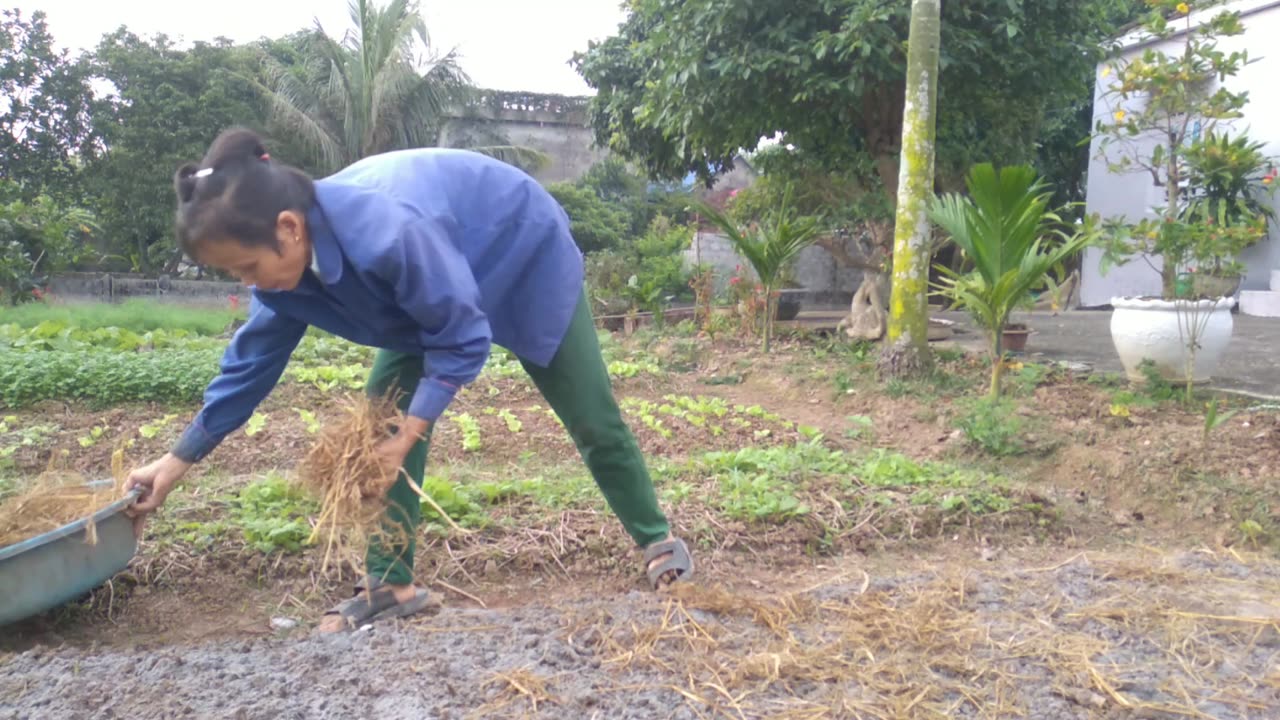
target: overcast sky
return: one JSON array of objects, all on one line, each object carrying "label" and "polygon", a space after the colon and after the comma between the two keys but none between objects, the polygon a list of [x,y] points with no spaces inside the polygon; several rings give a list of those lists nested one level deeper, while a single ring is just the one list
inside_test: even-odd
[{"label": "overcast sky", "polygon": [[[440,49],[458,48],[463,68],[479,87],[577,95],[592,92],[567,62],[575,51],[585,50],[590,40],[600,40],[614,33],[624,17],[619,0],[422,0],[421,5],[433,44]],[[27,14],[39,8],[47,13],[51,31],[58,43],[73,50],[94,48],[100,36],[124,24],[141,36],[160,32],[189,41],[210,40],[221,35],[240,42],[283,35],[319,20],[330,34],[339,35],[350,25],[346,0],[214,0],[210,2],[176,2],[172,0],[10,0],[6,7],[19,7]]]}]

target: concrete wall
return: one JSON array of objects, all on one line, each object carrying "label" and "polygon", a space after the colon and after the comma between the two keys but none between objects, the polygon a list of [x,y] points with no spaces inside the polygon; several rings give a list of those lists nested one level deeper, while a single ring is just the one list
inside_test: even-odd
[{"label": "concrete wall", "polygon": [[[1280,88],[1274,81],[1280,74],[1280,53],[1270,52],[1270,43],[1280,36],[1280,3],[1275,0],[1239,0],[1204,11],[1208,17],[1227,9],[1249,14],[1243,18],[1248,31],[1240,36],[1220,39],[1219,49],[1225,52],[1246,48],[1253,62],[1226,83],[1233,91],[1246,90],[1251,94],[1244,118],[1218,127],[1236,133],[1246,130],[1254,140],[1267,144],[1263,151],[1269,155],[1280,155]],[[1101,156],[1099,140],[1094,139],[1087,186],[1087,211],[1107,217],[1121,217],[1134,222],[1154,215],[1152,208],[1163,204],[1164,188],[1156,187],[1148,174],[1137,172],[1119,174],[1109,171],[1107,156]],[[1093,248],[1085,253],[1082,264],[1080,304],[1087,307],[1108,305],[1113,297],[1159,295],[1161,288],[1159,272],[1140,259],[1112,269],[1104,276],[1098,267],[1102,252]],[[1271,270],[1280,268],[1280,233],[1273,224],[1270,236],[1245,252],[1240,260],[1249,268],[1241,289],[1267,289]],[[1104,96],[1110,80],[1103,76],[1105,64],[1099,66],[1095,82],[1095,119],[1109,119],[1119,107]],[[1138,56],[1149,46],[1168,52],[1177,47],[1182,38],[1173,38],[1153,45],[1129,45],[1120,57],[1126,61]],[[1140,138],[1136,144],[1146,150],[1154,146],[1155,138]],[[1159,258],[1152,258],[1156,268],[1160,267]],[[1113,161],[1117,154],[1111,149],[1109,156]]]},{"label": "concrete wall", "polygon": [[526,93],[508,93],[494,92],[483,95],[471,109],[455,111],[442,129],[440,145],[460,147],[491,144],[510,144],[534,148],[548,155],[551,162],[531,174],[542,183],[576,180],[608,154],[606,150],[594,146],[594,134],[588,123],[586,112],[587,98],[574,98]]},{"label": "concrete wall", "polygon": [[[807,290],[815,303],[838,305],[847,305],[862,279],[862,271],[839,266],[828,252],[818,247],[812,246],[803,250],[795,261],[794,274],[797,284]],[[740,257],[727,237],[721,234],[705,230],[695,233],[689,249],[683,253],[687,265],[692,266],[699,262],[712,267],[716,274],[716,290],[721,293],[726,289],[736,267],[740,265],[745,276],[754,277],[749,263]],[[857,250],[850,244],[851,253]]]}]

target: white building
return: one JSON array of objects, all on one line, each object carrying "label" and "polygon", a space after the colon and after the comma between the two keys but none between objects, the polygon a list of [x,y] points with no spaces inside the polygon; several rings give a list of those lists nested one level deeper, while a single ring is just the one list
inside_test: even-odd
[{"label": "white building", "polygon": [[[1191,14],[1192,27],[1223,11],[1239,11],[1246,29],[1242,36],[1218,38],[1221,51],[1247,50],[1250,62],[1236,77],[1225,80],[1233,91],[1248,91],[1249,99],[1244,118],[1218,127],[1235,133],[1246,131],[1254,141],[1265,143],[1264,153],[1280,159],[1280,52],[1271,46],[1280,38],[1280,0],[1234,0]],[[1164,189],[1155,185],[1150,175],[1140,169],[1120,175],[1110,171],[1106,157],[1100,155],[1099,139],[1094,138],[1087,185],[1087,211],[1107,218],[1122,217],[1132,222],[1155,214],[1152,209],[1164,204]],[[1113,297],[1160,295],[1161,285],[1159,273],[1141,259],[1110,269],[1105,276],[1099,271],[1100,249],[1087,250],[1082,261],[1080,303],[1084,307],[1108,306]],[[1273,223],[1270,236],[1247,250],[1240,259],[1248,268],[1241,290],[1280,290],[1270,287],[1272,270],[1280,270],[1280,227]],[[1119,58],[1122,63],[1139,56],[1150,47],[1176,53],[1185,39],[1180,35],[1157,42],[1139,31],[1120,39]],[[1110,119],[1117,109],[1116,98],[1106,96],[1113,77],[1103,75],[1111,60],[1096,68],[1094,119]],[[1160,259],[1152,259],[1158,268]]]}]

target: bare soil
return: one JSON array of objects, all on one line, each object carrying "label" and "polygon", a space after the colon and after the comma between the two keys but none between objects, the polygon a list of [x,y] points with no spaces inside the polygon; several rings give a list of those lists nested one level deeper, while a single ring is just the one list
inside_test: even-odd
[{"label": "bare soil", "polygon": [[[1272,545],[1280,517],[1280,416],[1246,405],[1205,439],[1203,416],[1175,405],[1133,405],[1126,416],[1112,412],[1114,387],[1061,373],[1017,394],[1024,453],[996,458],[957,433],[958,395],[981,392],[982,361],[960,358],[942,368],[960,381],[888,387],[874,378],[868,360],[816,355],[811,343],[792,343],[764,358],[746,344],[690,342],[645,347],[666,366],[692,363],[691,371],[617,381],[618,396],[661,404],[667,396],[720,398],[732,405],[758,405],[782,419],[715,433],[684,428],[667,436],[628,416],[644,451],[671,463],[705,451],[797,442],[799,425],[821,430],[823,445],[859,452],[885,447],[922,461],[943,461],[1000,473],[1049,513],[904,529],[884,521],[890,516],[840,517],[840,505],[782,524],[731,521],[691,501],[672,508],[673,522],[695,545],[697,580],[666,594],[645,589],[639,555],[600,506],[510,507],[506,521],[469,538],[433,533],[422,541],[417,570],[445,602],[438,613],[329,638],[310,630],[324,609],[348,592],[350,578],[318,577],[315,554],[266,555],[226,542],[201,551],[150,535],[130,569],[85,601],[7,629],[0,643],[0,718],[340,717],[823,718],[1272,718],[1280,716],[1280,566]],[[477,383],[451,408],[479,422],[483,448],[466,452],[457,422],[442,421],[433,440],[432,466],[517,475],[529,467],[573,468],[577,452],[528,382],[507,379]],[[108,468],[111,449],[132,439],[129,457],[138,463],[164,452],[194,408],[128,407],[101,412],[51,405],[18,413],[18,428],[43,423],[59,428],[38,446],[20,449],[14,459],[25,473],[59,460],[89,475]],[[257,435],[235,432],[181,492],[212,494],[270,469],[289,470],[303,454],[310,438],[296,407],[326,418],[333,399],[303,386],[283,386],[262,408],[269,421]],[[138,427],[174,412],[182,416],[153,438],[140,437]],[[78,439],[104,424],[112,429],[87,448]],[[506,409],[521,421],[519,434],[489,408]]]}]

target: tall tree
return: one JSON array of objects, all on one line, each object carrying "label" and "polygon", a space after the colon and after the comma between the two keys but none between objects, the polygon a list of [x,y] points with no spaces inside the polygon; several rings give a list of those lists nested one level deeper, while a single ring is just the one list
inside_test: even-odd
[{"label": "tall tree", "polygon": [[[436,145],[447,110],[464,105],[472,95],[472,86],[453,53],[435,54],[415,0],[393,0],[383,8],[368,0],[350,0],[349,9],[352,25],[339,39],[327,33],[319,24],[293,66],[270,57],[271,79],[269,90],[275,121],[305,142],[315,153],[319,164],[332,171],[369,155],[399,149]],[[534,165],[541,159],[539,154],[523,148],[503,145],[474,148],[519,164]]]},{"label": "tall tree", "polygon": [[113,88],[94,121],[107,148],[104,155],[86,168],[88,186],[96,199],[98,214],[108,244],[102,252],[127,259],[128,268],[151,272],[175,264],[179,258],[172,240],[173,201],[171,174],[180,164],[201,159],[213,137],[226,127],[239,124],[260,127],[265,124],[266,106],[250,79],[257,69],[256,54],[227,40],[197,44],[184,50],[163,34],[146,40],[122,28],[102,38],[93,58],[94,74]]},{"label": "tall tree", "polygon": [[36,11],[28,20],[17,10],[0,11],[0,96],[5,100],[0,105],[0,177],[19,183],[19,191],[29,200],[45,192],[66,201],[77,195],[75,184],[79,165],[92,151],[90,114],[92,102],[85,66],[72,60],[66,51],[55,50],[44,12]]},{"label": "tall tree", "polygon": [[933,195],[936,148],[937,92],[941,34],[940,0],[912,0],[903,118],[901,175],[898,191],[893,259],[893,277],[887,340],[880,368],[893,376],[907,376],[921,373],[932,365],[928,343],[928,317],[927,294],[929,275],[931,225],[928,214],[929,202]]}]

